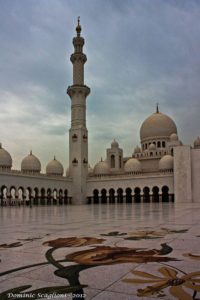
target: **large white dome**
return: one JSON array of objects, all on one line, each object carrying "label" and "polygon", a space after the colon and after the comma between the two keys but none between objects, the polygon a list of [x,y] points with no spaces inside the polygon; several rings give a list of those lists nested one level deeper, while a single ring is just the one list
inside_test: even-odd
[{"label": "large white dome", "polygon": [[142,168],[141,170],[141,165],[140,161],[139,161],[135,158],[131,158],[125,163],[124,168],[124,169],[126,173],[133,172],[141,172]]},{"label": "large white dome", "polygon": [[163,137],[170,137],[171,134],[177,134],[177,130],[175,122],[169,117],[166,115],[159,112],[156,112],[147,118],[143,123],[140,129],[140,137],[141,141],[148,139]]},{"label": "large white dome", "polygon": [[59,161],[58,162],[54,156],[54,159],[47,164],[46,169],[46,174],[49,175],[58,175],[62,176],[63,174],[63,172],[64,170],[62,165]]},{"label": "large white dome", "polygon": [[0,145],[0,168],[7,168],[7,169],[12,167],[12,159],[10,154],[3,148],[2,147],[1,143]]},{"label": "large white dome", "polygon": [[36,156],[32,154],[32,150],[30,153],[30,154],[23,159],[21,165],[21,170],[24,172],[30,172],[39,173],[41,170],[41,164],[39,160]]},{"label": "large white dome", "polygon": [[173,169],[173,157],[170,155],[166,155],[162,157],[159,162],[159,170],[168,170]]},{"label": "large white dome", "polygon": [[105,175],[110,174],[110,169],[108,163],[106,161],[102,161],[101,159],[101,161],[97,163],[94,167],[94,174],[97,175]]}]

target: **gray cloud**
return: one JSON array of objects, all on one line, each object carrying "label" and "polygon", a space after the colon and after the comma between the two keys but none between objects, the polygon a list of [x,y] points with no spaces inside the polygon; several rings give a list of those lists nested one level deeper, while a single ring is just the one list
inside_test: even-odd
[{"label": "gray cloud", "polygon": [[200,1],[171,0],[167,1],[157,0],[139,0],[135,1],[125,0],[86,0],[82,1],[74,0],[42,0],[38,1],[14,0],[0,0],[0,36],[1,40],[0,57],[1,62],[0,83],[0,109],[1,135],[1,141],[12,154],[15,167],[19,167],[21,158],[32,148],[44,164],[53,157],[55,152],[66,167],[67,163],[68,151],[68,136],[67,132],[70,126],[70,100],[66,94],[66,87],[72,83],[72,68],[69,57],[73,50],[72,41],[77,16],[81,15],[81,22],[86,43],[84,49],[88,59],[85,68],[85,81],[92,91],[87,101],[87,109],[89,138],[90,161],[93,165],[101,156],[105,156],[105,151],[114,137],[118,140],[126,155],[130,155],[135,145],[139,143],[139,131],[142,121],[155,110],[156,101],[160,103],[160,110],[169,115],[176,121],[181,139],[186,143],[191,143],[199,132],[200,91],[199,87],[200,71],[199,57],[200,49]]}]

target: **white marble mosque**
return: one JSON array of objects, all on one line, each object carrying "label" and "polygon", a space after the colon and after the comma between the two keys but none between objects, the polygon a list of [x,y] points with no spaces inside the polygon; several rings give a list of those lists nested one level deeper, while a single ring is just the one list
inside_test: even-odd
[{"label": "white marble mosque", "polygon": [[32,152],[22,159],[21,170],[12,170],[12,157],[3,144],[0,144],[0,200],[2,205],[11,205],[80,204],[152,202],[200,202],[200,137],[196,138],[193,145],[184,145],[179,138],[175,122],[168,116],[161,112],[159,108],[144,120],[140,128],[140,146],[136,146],[128,158],[123,156],[123,150],[116,140],[112,141],[110,148],[106,150],[105,158],[95,164],[93,168],[89,166],[88,149],[88,143],[89,137],[86,125],[86,98],[90,93],[90,88],[84,84],[84,68],[87,58],[83,51],[84,39],[81,35],[80,20],[76,28],[76,35],[73,39],[74,52],[70,58],[73,65],[73,84],[66,89],[71,101],[71,127],[69,131],[69,166],[65,175],[63,166],[55,157],[47,165],[45,174],[41,173],[41,162]]}]

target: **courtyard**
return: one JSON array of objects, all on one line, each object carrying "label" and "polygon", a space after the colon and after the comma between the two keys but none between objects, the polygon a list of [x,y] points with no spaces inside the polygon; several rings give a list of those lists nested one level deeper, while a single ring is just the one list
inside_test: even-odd
[{"label": "courtyard", "polygon": [[1,271],[0,284],[0,299],[86,299],[103,300],[126,299],[124,300],[157,298],[166,299],[198,299],[200,276],[200,217],[200,203],[135,203],[134,204],[69,206],[5,207],[0,208],[0,260]]}]

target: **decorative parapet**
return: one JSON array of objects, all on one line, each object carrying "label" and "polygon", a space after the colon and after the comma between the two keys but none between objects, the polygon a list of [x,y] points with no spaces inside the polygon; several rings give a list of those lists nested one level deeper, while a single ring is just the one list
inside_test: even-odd
[{"label": "decorative parapet", "polygon": [[75,94],[77,93],[78,95],[79,93],[84,95],[85,97],[89,95],[90,93],[90,88],[85,85],[79,85],[75,84],[73,85],[68,87],[67,90],[67,94],[71,97]]}]

